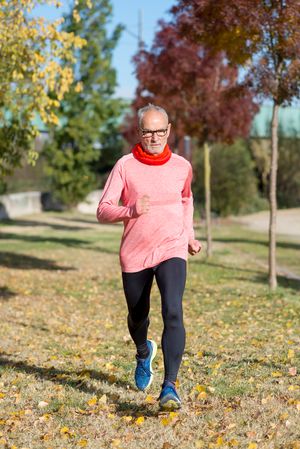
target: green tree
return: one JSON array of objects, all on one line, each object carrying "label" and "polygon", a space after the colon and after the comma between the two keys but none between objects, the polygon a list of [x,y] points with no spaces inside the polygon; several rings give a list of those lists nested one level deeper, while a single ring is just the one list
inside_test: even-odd
[{"label": "green tree", "polygon": [[61,126],[52,132],[52,138],[44,151],[47,163],[46,172],[50,178],[50,182],[54,196],[68,206],[72,206],[85,197],[88,192],[96,186],[95,166],[99,171],[99,160],[105,160],[103,153],[110,154],[107,150],[108,138],[107,133],[109,129],[109,147],[121,152],[120,143],[118,137],[118,120],[123,108],[122,101],[112,98],[116,84],[116,73],[112,65],[112,53],[116,45],[122,30],[122,26],[117,26],[109,37],[106,28],[112,13],[112,8],[108,0],[95,0],[90,8],[86,6],[85,1],[79,0],[76,6],[76,15],[73,10],[66,16],[63,28],[66,32],[76,34],[87,41],[88,45],[76,52],[76,61],[74,65],[75,79],[74,85],[62,103],[60,108]]},{"label": "green tree", "polygon": [[[15,166],[20,165],[22,158],[26,155],[29,161],[33,163],[37,157],[33,144],[37,131],[33,124],[34,115],[38,113],[44,123],[56,124],[58,120],[56,114],[57,109],[73,80],[73,74],[71,66],[74,62],[74,48],[81,48],[87,42],[74,34],[59,29],[63,19],[52,22],[44,18],[32,16],[32,10],[37,6],[46,2],[42,0],[2,0],[0,11],[0,184],[3,183],[3,177],[11,173]],[[57,0],[48,0],[48,4],[59,5]],[[64,67],[59,64],[62,58],[65,62]]]},{"label": "green tree", "polygon": [[[261,206],[267,204],[260,199],[258,194],[257,181],[254,170],[254,164],[246,141],[242,140],[238,140],[231,145],[217,144],[212,145],[211,158],[211,163],[214,168],[211,174],[212,206],[212,210],[218,215],[225,216],[232,214],[248,213],[252,212]],[[195,196],[202,199],[201,203],[204,204],[204,198],[205,196],[203,183],[199,182],[198,176],[203,173],[204,159],[202,151],[197,151],[193,161],[196,168],[194,178],[194,184],[193,188]]]}]

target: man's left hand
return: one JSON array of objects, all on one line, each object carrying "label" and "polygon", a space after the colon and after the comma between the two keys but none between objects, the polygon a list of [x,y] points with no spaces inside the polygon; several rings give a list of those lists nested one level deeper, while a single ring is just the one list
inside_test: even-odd
[{"label": "man's left hand", "polygon": [[202,246],[200,241],[196,240],[190,240],[188,246],[188,250],[189,254],[194,255],[201,251]]}]

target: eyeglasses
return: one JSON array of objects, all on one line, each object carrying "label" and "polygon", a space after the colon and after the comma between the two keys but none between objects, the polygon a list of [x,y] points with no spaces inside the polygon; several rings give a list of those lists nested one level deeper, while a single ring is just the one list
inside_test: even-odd
[{"label": "eyeglasses", "polygon": [[141,129],[141,131],[142,137],[147,138],[152,138],[155,133],[158,137],[165,137],[167,133],[168,129],[167,127],[166,129],[152,130],[154,131]]}]

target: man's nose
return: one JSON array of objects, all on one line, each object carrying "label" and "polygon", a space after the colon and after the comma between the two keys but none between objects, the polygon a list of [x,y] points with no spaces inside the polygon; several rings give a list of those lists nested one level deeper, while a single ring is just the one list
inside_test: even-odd
[{"label": "man's nose", "polygon": [[152,139],[150,140],[155,141],[159,140],[158,139],[158,137],[156,133],[152,133]]}]

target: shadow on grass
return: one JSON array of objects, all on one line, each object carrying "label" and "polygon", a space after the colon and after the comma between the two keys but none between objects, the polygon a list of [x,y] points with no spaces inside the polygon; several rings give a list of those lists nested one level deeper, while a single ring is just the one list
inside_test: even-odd
[{"label": "shadow on grass", "polygon": [[3,286],[5,287],[0,287],[0,301],[7,301],[11,298],[17,294],[8,288],[9,287]]},{"label": "shadow on grass", "polygon": [[139,405],[134,402],[120,402],[120,394],[113,392],[107,392],[107,389],[96,388],[87,384],[90,379],[98,380],[122,388],[127,391],[130,390],[136,392],[137,390],[126,382],[120,379],[111,379],[111,375],[100,371],[93,370],[71,371],[61,370],[54,368],[45,368],[31,365],[23,361],[17,361],[10,359],[10,355],[3,352],[0,355],[0,373],[2,368],[9,368],[21,372],[33,375],[43,380],[47,380],[51,382],[75,389],[85,393],[101,395],[105,394],[108,398],[109,402],[116,404],[116,411],[120,417],[129,414],[134,417],[138,417],[142,414],[146,416],[157,416],[158,412],[151,410],[151,407],[147,405]]},{"label": "shadow on grass", "polygon": [[48,368],[40,367],[28,364],[27,362],[21,361],[17,361],[7,358],[11,355],[1,352],[0,355],[0,366],[11,368],[15,370],[34,375],[44,380],[47,380],[74,388],[87,393],[101,393],[101,390],[87,385],[87,381],[90,379],[98,380],[121,387],[127,390],[132,389],[128,384],[128,383],[122,380],[111,380],[111,375],[100,371],[92,370],[71,371],[61,370],[52,367]]},{"label": "shadow on grass", "polygon": [[[223,270],[236,271],[253,273],[257,274],[261,274],[262,272],[258,270],[255,270],[246,268],[242,268],[234,266],[230,266],[223,264],[219,264],[209,261],[203,261],[202,263],[208,266],[219,268],[220,268]],[[198,262],[196,261],[192,261],[192,263],[194,262]]]},{"label": "shadow on grass", "polygon": [[30,235],[31,236],[14,233],[0,233],[0,240],[17,240],[25,242],[36,243],[46,243],[44,244],[50,243],[64,246],[72,248],[77,248],[111,254],[118,254],[118,251],[112,250],[105,248],[94,246],[87,246],[92,244],[90,241],[78,239],[70,238],[45,237]]},{"label": "shadow on grass", "polygon": [[54,229],[54,230],[71,231],[82,231],[90,229],[89,227],[75,226],[61,224],[55,223],[51,223],[51,220],[43,222],[42,221],[26,220],[20,220],[6,219],[1,221],[1,224],[8,226],[32,227],[40,227],[42,226]]},{"label": "shadow on grass", "polygon": [[[228,277],[236,281],[237,279],[241,281],[259,283],[264,285],[268,285],[268,274],[259,270],[254,270],[246,268],[242,268],[234,266],[230,266],[223,264],[219,264],[209,261],[200,261],[203,265],[214,268],[219,268],[226,271],[230,274],[231,271],[233,275]],[[279,286],[284,288],[288,288],[296,291],[300,290],[300,277],[296,276],[292,273],[291,274],[281,275],[277,274],[277,281]],[[238,278],[233,274],[236,272],[253,273],[253,276],[248,277],[239,276]],[[195,260],[190,262],[191,264],[196,263],[200,262]]]},{"label": "shadow on grass", "polygon": [[[101,226],[101,225],[97,220],[96,215],[96,211],[95,214],[95,220],[87,219],[81,218],[83,217],[78,218],[74,217],[75,218],[61,217],[60,218],[61,220],[73,222],[92,224],[95,224]],[[123,223],[114,223],[112,224],[108,223],[108,225],[112,225],[117,228],[123,228]]]},{"label": "shadow on grass", "polygon": [[[293,290],[298,291],[300,290],[300,279],[286,276],[278,275],[277,276],[277,280],[278,286],[285,288],[288,288]],[[268,275],[266,274],[257,274],[256,276],[250,279],[248,279],[252,282],[257,283],[268,285]],[[241,280],[247,280],[243,278],[242,278],[238,278]]]},{"label": "shadow on grass", "polygon": [[26,242],[39,242],[45,243],[49,242],[53,243],[60,244],[67,246],[72,247],[79,245],[83,245],[91,243],[89,241],[71,238],[65,237],[67,238],[45,237],[30,235],[23,235],[15,233],[0,233],[0,240],[20,240]]},{"label": "shadow on grass", "polygon": [[124,402],[118,401],[116,405],[116,414],[121,417],[124,416],[131,416],[135,418],[137,418],[142,415],[142,416],[151,417],[158,417],[162,412],[153,409],[153,404],[149,405],[143,404],[141,405],[134,402]]},{"label": "shadow on grass", "polygon": [[[266,240],[260,240],[241,238],[229,238],[223,237],[225,238],[217,238],[213,239],[217,242],[228,243],[244,243],[254,245],[261,245],[267,247],[269,246],[269,242]],[[277,241],[276,246],[280,248],[290,249],[294,249],[296,250],[300,249],[300,243],[292,242],[285,242]]]},{"label": "shadow on grass", "polygon": [[30,256],[23,254],[7,252],[0,252],[0,266],[3,266],[7,268],[24,269],[33,269],[52,270],[56,270],[67,271],[74,270],[74,267],[68,267],[56,265],[55,261],[50,260],[46,259],[41,259],[36,257]]}]

